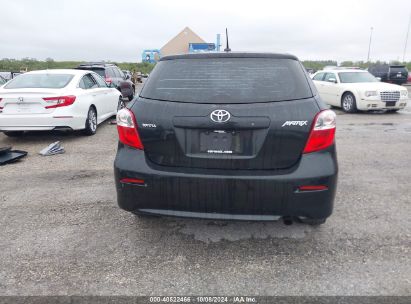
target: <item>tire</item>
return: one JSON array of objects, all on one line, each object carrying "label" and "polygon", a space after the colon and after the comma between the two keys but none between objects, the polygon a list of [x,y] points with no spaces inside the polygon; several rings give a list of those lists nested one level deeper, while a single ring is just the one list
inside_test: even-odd
[{"label": "tire", "polygon": [[5,131],[4,134],[9,137],[19,137],[23,135],[24,133],[24,131]]},{"label": "tire", "polygon": [[355,96],[352,93],[348,92],[343,95],[341,101],[341,107],[345,113],[354,113],[358,111],[357,109]]},{"label": "tire", "polygon": [[126,107],[126,105],[121,95],[119,98],[117,109],[117,111],[118,111]]},{"label": "tire", "polygon": [[306,224],[313,226],[318,226],[324,224],[326,222],[326,218],[315,219],[311,218],[305,218],[303,219],[299,219],[301,223]]},{"label": "tire", "polygon": [[97,127],[97,114],[96,110],[92,105],[89,109],[87,116],[87,118],[85,124],[84,134],[88,136],[94,135],[96,133]]},{"label": "tire", "polygon": [[401,109],[389,109],[391,110],[387,110],[386,113],[395,113],[399,111]]}]

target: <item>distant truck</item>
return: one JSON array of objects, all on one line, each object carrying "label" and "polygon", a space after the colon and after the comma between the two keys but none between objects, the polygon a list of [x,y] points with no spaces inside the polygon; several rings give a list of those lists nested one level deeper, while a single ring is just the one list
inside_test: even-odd
[{"label": "distant truck", "polygon": [[408,75],[408,70],[405,65],[393,65],[383,64],[381,65],[374,65],[369,67],[368,70],[372,75],[381,79],[381,81],[401,85],[407,83]]}]

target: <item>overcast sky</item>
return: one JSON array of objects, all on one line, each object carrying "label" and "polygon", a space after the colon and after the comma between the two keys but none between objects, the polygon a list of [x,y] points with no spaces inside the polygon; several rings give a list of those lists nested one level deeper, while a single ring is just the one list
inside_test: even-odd
[{"label": "overcast sky", "polygon": [[[411,13],[411,0],[338,0],[318,1],[314,0],[298,1],[291,0],[273,1],[175,0],[166,1],[110,0],[0,0],[0,58],[15,58],[32,57],[43,60],[48,57],[58,60],[92,60],[141,61],[141,50],[148,48],[160,48],[187,25],[207,42],[215,42],[217,33],[224,33],[225,27],[229,27],[230,45],[233,51],[254,51],[285,52],[295,54],[302,60],[329,59],[342,60],[366,60],[371,26],[374,27],[370,60],[402,60],[407,27]],[[405,59],[411,62],[411,32]]]}]

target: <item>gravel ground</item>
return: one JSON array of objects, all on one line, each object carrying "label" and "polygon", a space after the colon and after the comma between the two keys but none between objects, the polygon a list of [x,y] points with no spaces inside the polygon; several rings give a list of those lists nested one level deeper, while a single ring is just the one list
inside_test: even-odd
[{"label": "gravel ground", "polygon": [[[112,169],[117,140],[116,127],[106,122],[100,126],[95,136],[87,137],[78,134],[36,133],[12,140],[0,133],[0,146],[11,145],[16,149],[26,150],[30,153],[22,162],[0,167],[0,295],[200,295],[411,295],[411,225],[410,221],[411,205],[411,109],[396,114],[344,114],[338,110],[337,146],[340,169],[339,182],[334,213],[323,226],[316,228],[300,224],[285,227],[282,223],[222,222],[165,218],[140,219],[117,208]],[[42,157],[36,153],[55,140],[61,140],[67,153],[50,157]]]}]

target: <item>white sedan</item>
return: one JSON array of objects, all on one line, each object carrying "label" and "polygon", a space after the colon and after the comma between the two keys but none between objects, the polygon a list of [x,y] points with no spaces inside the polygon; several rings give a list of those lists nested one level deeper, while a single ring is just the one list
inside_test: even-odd
[{"label": "white sedan", "polygon": [[354,113],[358,110],[364,111],[381,109],[385,109],[391,112],[397,111],[406,107],[408,98],[408,93],[407,89],[401,86],[381,82],[367,71],[361,70],[345,69],[340,70],[323,70],[316,73],[312,77],[313,81],[323,101],[328,104],[335,107],[340,107],[346,112]]},{"label": "white sedan", "polygon": [[64,69],[54,70],[33,71],[18,76],[0,88],[0,130],[9,136],[19,136],[25,131],[62,129],[83,130],[85,134],[92,135],[96,133],[97,125],[115,114],[119,108],[124,106],[120,92],[113,88],[108,87],[104,80],[97,74],[91,71]]}]

